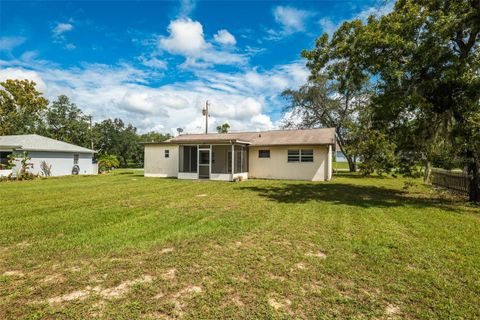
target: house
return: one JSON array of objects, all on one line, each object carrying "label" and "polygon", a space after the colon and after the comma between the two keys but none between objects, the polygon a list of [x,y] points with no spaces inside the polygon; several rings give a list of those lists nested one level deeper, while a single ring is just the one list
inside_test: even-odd
[{"label": "house", "polygon": [[[35,174],[42,174],[41,163],[45,161],[47,165],[51,165],[51,176],[59,176],[75,174],[97,174],[97,165],[92,162],[95,151],[75,145],[42,136],[35,134],[29,134],[27,135],[20,135],[0,136],[0,164],[6,165],[8,158],[11,153],[21,155],[26,150],[31,160],[28,162],[33,164],[33,168],[28,171]],[[0,170],[0,175],[6,175],[19,169],[20,161],[17,159],[15,168],[11,170]]]},{"label": "house", "polygon": [[279,130],[259,132],[246,132],[219,134],[184,134],[163,142],[145,142],[145,159],[144,168],[146,177],[174,177],[180,179],[205,179],[230,181],[238,179],[256,178],[267,179],[286,179],[320,181],[329,181],[332,176],[332,147],[336,143],[335,128],[326,128],[322,129],[290,130]]}]

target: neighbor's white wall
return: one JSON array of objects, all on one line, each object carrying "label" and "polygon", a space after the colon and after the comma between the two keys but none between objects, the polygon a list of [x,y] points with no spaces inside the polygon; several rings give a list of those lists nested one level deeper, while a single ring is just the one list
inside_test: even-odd
[{"label": "neighbor's white wall", "polygon": [[[147,144],[145,146],[144,175],[148,177],[178,177],[178,164],[179,162],[178,157],[179,149],[178,145],[163,145]],[[164,154],[165,150],[169,150],[170,156],[169,158],[165,158]]]},{"label": "neighbor's white wall", "polygon": [[[282,146],[278,147],[249,147],[249,167],[248,176],[251,178],[278,179],[308,180],[313,181],[321,181],[330,179],[328,161],[331,156],[331,152],[328,146]],[[310,162],[288,163],[288,150],[296,150],[298,149],[313,149],[314,153],[314,162]],[[270,150],[270,158],[258,158],[258,150]]]},{"label": "neighbor's white wall", "polygon": [[[58,176],[71,175],[74,164],[74,153],[66,152],[55,152],[33,151],[27,152],[31,160],[28,162],[33,163],[33,168],[29,169],[29,172],[36,174],[42,174],[41,165],[42,161],[46,161],[51,167],[51,176]],[[92,154],[86,153],[77,153],[79,157],[78,165],[80,169],[79,174],[96,174],[93,169],[92,158]],[[16,160],[16,167],[12,170],[15,171],[20,169],[20,160]]]}]

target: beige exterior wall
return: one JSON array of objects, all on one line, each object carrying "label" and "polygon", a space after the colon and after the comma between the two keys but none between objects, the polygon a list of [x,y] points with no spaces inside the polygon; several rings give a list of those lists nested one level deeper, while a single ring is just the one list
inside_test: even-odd
[{"label": "beige exterior wall", "polygon": [[[178,177],[178,164],[179,162],[178,157],[179,149],[178,145],[145,144],[144,176],[149,177]],[[169,158],[165,158],[165,150],[169,150]]]},{"label": "beige exterior wall", "polygon": [[[282,146],[278,147],[249,147],[249,167],[248,174],[249,178],[280,179],[307,180],[314,181],[319,181],[330,180],[331,176],[331,152],[329,146]],[[299,149],[313,149],[314,153],[314,157],[313,162],[304,162],[288,163],[288,150],[297,150]],[[258,150],[270,150],[270,158],[258,158]]]}]

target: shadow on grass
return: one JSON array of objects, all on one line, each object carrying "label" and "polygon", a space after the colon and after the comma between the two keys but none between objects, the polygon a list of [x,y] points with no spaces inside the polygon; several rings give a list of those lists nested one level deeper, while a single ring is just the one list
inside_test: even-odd
[{"label": "shadow on grass", "polygon": [[447,199],[414,197],[405,191],[374,186],[368,186],[349,184],[335,183],[331,182],[322,184],[310,183],[293,184],[287,183],[270,186],[261,187],[253,186],[245,186],[240,189],[256,192],[261,196],[273,201],[281,203],[306,203],[311,201],[324,202],[367,208],[378,207],[382,208],[406,206],[411,206],[421,208],[435,207],[449,210],[464,211],[458,207],[459,202]]}]

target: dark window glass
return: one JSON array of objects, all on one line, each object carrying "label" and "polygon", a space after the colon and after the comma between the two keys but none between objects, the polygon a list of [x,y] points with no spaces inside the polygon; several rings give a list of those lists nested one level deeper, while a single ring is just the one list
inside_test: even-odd
[{"label": "dark window glass", "polygon": [[74,158],[73,156],[74,160],[74,164],[78,164],[79,160],[79,155],[78,154],[74,154]]},{"label": "dark window glass", "polygon": [[259,150],[258,155],[259,158],[270,158],[270,150]]},{"label": "dark window glass", "polygon": [[298,150],[288,150],[288,162],[299,162],[300,160],[300,151]]},{"label": "dark window glass", "polygon": [[165,150],[164,153],[165,158],[169,158],[169,150]]},{"label": "dark window glass", "polygon": [[307,149],[305,150],[301,150],[301,162],[313,162],[313,150],[311,149]]}]

